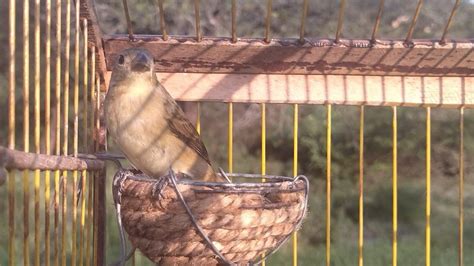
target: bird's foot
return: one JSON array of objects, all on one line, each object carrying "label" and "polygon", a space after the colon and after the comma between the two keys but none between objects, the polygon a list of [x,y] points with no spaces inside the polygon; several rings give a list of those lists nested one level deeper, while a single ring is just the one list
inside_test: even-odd
[{"label": "bird's foot", "polygon": [[161,176],[155,183],[153,186],[152,192],[152,196],[155,197],[157,197],[160,201],[160,199],[164,198],[163,191],[165,187],[169,184],[169,178],[171,178],[167,175],[163,176]]},{"label": "bird's foot", "polygon": [[124,184],[129,175],[133,174],[129,171],[118,171],[114,177],[113,182],[113,188],[114,186],[113,194],[114,202],[119,203],[120,205],[121,201],[120,199],[123,192]]}]

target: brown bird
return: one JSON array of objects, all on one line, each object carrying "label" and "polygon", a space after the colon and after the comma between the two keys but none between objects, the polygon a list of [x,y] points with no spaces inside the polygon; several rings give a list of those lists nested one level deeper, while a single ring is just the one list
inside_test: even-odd
[{"label": "brown bird", "polygon": [[121,52],[113,69],[109,87],[104,103],[107,128],[110,135],[128,159],[135,167],[151,177],[158,178],[167,174],[170,169],[178,173],[182,173],[193,179],[212,182],[217,181],[222,181],[215,173],[211,165],[207,151],[195,128],[185,116],[184,112],[157,79],[154,72],[154,59],[146,50],[138,48],[130,48]]}]

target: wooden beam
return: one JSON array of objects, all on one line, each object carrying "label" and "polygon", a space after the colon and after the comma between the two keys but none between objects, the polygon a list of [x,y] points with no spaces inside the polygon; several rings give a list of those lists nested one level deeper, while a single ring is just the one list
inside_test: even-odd
[{"label": "wooden beam", "polygon": [[[198,101],[271,103],[332,104],[385,106],[421,106],[444,107],[450,108],[463,106],[468,107],[474,107],[474,77],[444,77],[390,76],[316,75],[277,75],[255,74],[216,74],[194,73],[157,73],[158,78],[175,99],[183,101]],[[111,77],[109,71],[107,78]]]},{"label": "wooden beam", "polygon": [[150,51],[155,59],[155,71],[160,72],[227,73],[258,74],[308,74],[353,75],[436,76],[474,76],[474,44],[472,40],[449,42],[442,45],[436,41],[416,40],[408,45],[402,40],[378,41],[373,45],[369,40],[341,40],[336,44],[333,40],[325,39],[305,39],[305,43],[301,44],[298,39],[274,39],[269,44],[260,39],[242,39],[233,44],[230,39],[218,38],[207,38],[197,43],[193,38],[181,37],[169,38],[166,42],[158,36],[135,35],[136,41],[131,42],[126,35],[108,35],[103,38],[108,71],[111,69],[119,53],[124,49],[132,47],[142,47]]},{"label": "wooden beam", "polygon": [[63,171],[68,170],[82,170],[97,171],[101,170],[105,167],[105,163],[103,161],[94,159],[82,159],[66,156],[57,156],[24,152],[6,148],[0,146],[0,168],[24,170],[59,170]]}]

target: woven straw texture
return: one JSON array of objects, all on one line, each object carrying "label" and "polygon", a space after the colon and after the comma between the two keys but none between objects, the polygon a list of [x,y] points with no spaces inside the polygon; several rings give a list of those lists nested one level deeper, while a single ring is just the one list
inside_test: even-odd
[{"label": "woven straw texture", "polygon": [[[256,183],[227,184],[188,182],[178,182],[177,187],[200,227],[223,256],[234,264],[247,264],[260,259],[263,254],[267,254],[277,247],[279,243],[294,231],[306,212],[305,191],[306,182],[300,181],[284,181],[261,184]],[[135,176],[130,172],[128,177],[113,188],[120,189],[120,199],[123,225],[131,243],[151,260],[160,265],[217,265],[223,263],[199,233],[178,196],[173,184],[169,182],[156,191],[156,181]]]}]

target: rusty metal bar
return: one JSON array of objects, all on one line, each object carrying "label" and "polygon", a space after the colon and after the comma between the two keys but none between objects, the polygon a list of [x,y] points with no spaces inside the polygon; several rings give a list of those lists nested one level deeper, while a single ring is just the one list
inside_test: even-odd
[{"label": "rusty metal bar", "polygon": [[[298,104],[294,104],[294,108],[293,129],[293,175],[295,178],[298,174],[298,123],[299,113],[298,115],[299,106]],[[298,237],[297,232],[292,233],[292,248],[293,266],[297,266],[298,264]]]},{"label": "rusty metal bar", "polygon": [[426,266],[431,265],[431,107],[427,107],[426,110],[426,215],[425,238],[425,258]]},{"label": "rusty metal bar", "polygon": [[163,0],[158,0],[159,13],[160,17],[160,29],[162,33],[162,37],[164,41],[168,40],[168,34],[166,29],[166,25],[163,4]]},{"label": "rusty metal bar", "polygon": [[331,265],[331,187],[332,183],[331,178],[331,162],[332,140],[332,105],[328,104],[327,107],[327,115],[326,119],[327,121],[326,144],[326,265],[329,266]]},{"label": "rusty metal bar", "polygon": [[397,136],[397,129],[398,131],[397,122],[397,107],[395,106],[391,108],[393,113],[392,122],[392,143],[393,147],[392,152],[392,196],[392,210],[393,214],[392,221],[392,265],[395,266],[397,265],[397,248],[398,220],[398,180],[398,172],[397,168],[398,164],[397,159],[398,159],[397,152],[397,143],[398,145]]},{"label": "rusty metal bar", "polygon": [[272,0],[267,0],[266,10],[265,27],[265,35],[264,40],[266,43],[270,43],[271,39],[270,27],[271,25],[272,7]]},{"label": "rusty metal bar", "polygon": [[308,0],[304,0],[303,5],[301,21],[300,30],[300,39],[299,39],[301,43],[304,43],[305,41],[305,37],[304,39],[305,34],[305,30],[306,20],[308,8]]},{"label": "rusty metal bar", "polygon": [[[8,144],[9,148],[14,149],[15,147],[15,124],[16,120],[15,113],[15,81],[16,83],[15,74],[16,35],[15,33],[16,27],[15,23],[16,15],[16,0],[9,0],[9,58],[8,93]],[[8,264],[11,266],[15,265],[15,190],[16,192],[15,183],[15,171],[11,171],[7,174],[8,190],[8,222],[9,226],[8,241],[8,257],[9,255]]]},{"label": "rusty metal bar", "polygon": [[419,0],[417,4],[416,10],[411,23],[405,40],[405,44],[410,44],[412,40],[412,37],[416,23],[420,13],[423,2],[423,0]]},{"label": "rusty metal bar", "polygon": [[[34,3],[34,71],[34,108],[35,130],[34,134],[35,150],[36,154],[41,154],[41,134],[40,136],[41,125],[40,116],[41,112],[40,107],[41,103],[40,94],[40,82],[41,78],[40,63],[41,65],[40,54],[41,49],[40,44],[40,0],[35,0]],[[35,169],[34,180],[34,218],[35,222],[34,229],[35,233],[34,240],[34,266],[40,266],[40,183],[40,171]]]},{"label": "rusty metal bar", "polygon": [[232,25],[231,30],[232,41],[233,43],[237,42],[237,32],[236,34],[237,28],[237,11],[236,0],[232,0],[231,15],[232,16],[231,20]]},{"label": "rusty metal bar", "polygon": [[201,27],[200,20],[200,0],[194,0],[195,16],[195,23],[196,39],[199,43],[202,39]]},{"label": "rusty metal bar", "polygon": [[461,3],[461,0],[456,0],[456,1],[451,12],[448,20],[443,31],[443,33],[441,37],[440,42],[442,44],[446,43],[446,38],[447,34],[452,22],[452,20],[454,17],[457,10]]},{"label": "rusty metal bar", "polygon": [[129,40],[134,40],[134,36],[132,26],[131,20],[130,16],[129,11],[127,0],[122,0],[125,16],[126,17],[127,27]]},{"label": "rusty metal bar", "polygon": [[342,34],[342,30],[344,18],[345,6],[345,0],[340,0],[339,11],[338,21],[336,33],[335,38],[335,43],[339,43],[341,34]]},{"label": "rusty metal bar", "polygon": [[[30,25],[29,20],[29,0],[24,0],[23,3],[23,133],[24,151],[29,153],[30,121],[30,113],[29,74],[30,76],[29,68],[30,64],[29,53],[29,40],[30,36],[29,29]],[[30,265],[29,258],[30,260],[29,243],[29,219],[30,187],[29,172],[25,170],[23,173],[23,249],[24,265]]]},{"label": "rusty metal bar", "polygon": [[364,105],[360,105],[359,136],[359,224],[358,247],[358,265],[363,266],[363,261],[364,255],[363,257],[364,243],[364,134],[365,114]]},{"label": "rusty metal bar", "polygon": [[460,139],[459,148],[459,225],[458,232],[458,266],[464,266],[464,227],[464,176],[465,172],[464,161],[464,107],[461,107],[459,111],[459,135]]},{"label": "rusty metal bar", "polygon": [[376,39],[376,35],[378,31],[379,27],[383,12],[384,4],[384,0],[380,0],[379,6],[378,10],[377,15],[374,26],[372,33],[371,40],[372,43],[375,43]]}]

